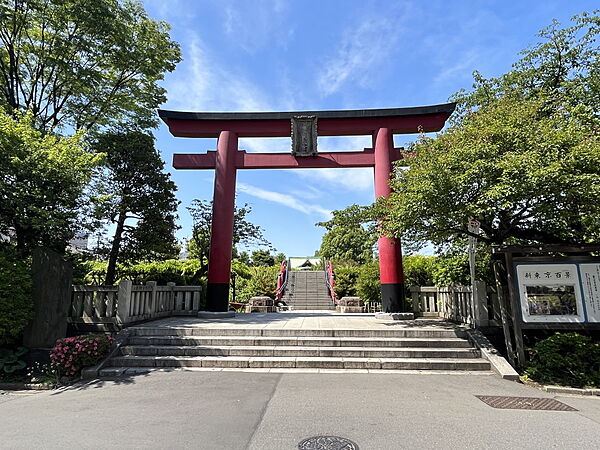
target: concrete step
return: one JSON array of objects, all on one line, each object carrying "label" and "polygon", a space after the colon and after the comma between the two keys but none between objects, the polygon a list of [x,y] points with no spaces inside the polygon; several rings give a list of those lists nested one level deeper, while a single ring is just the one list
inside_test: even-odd
[{"label": "concrete step", "polygon": [[121,355],[126,356],[239,356],[264,357],[327,357],[350,358],[447,358],[468,359],[481,357],[479,350],[472,348],[461,349],[443,348],[406,348],[402,349],[378,347],[373,348],[365,347],[342,347],[290,346],[131,346],[121,347]]},{"label": "concrete step", "polygon": [[290,328],[226,328],[180,327],[167,328],[147,326],[129,327],[130,336],[254,336],[277,337],[348,337],[381,338],[447,338],[466,337],[466,330],[459,328],[450,328],[446,329],[421,327],[422,328],[405,328],[395,327],[391,329],[309,329],[300,328],[298,329]]},{"label": "concrete step", "polygon": [[331,306],[322,305],[306,304],[295,304],[291,303],[287,305],[291,308],[292,311],[299,311],[306,310],[304,311],[317,310],[331,310],[331,311],[335,310],[335,308]]},{"label": "concrete step", "polygon": [[459,338],[373,338],[351,337],[275,337],[253,336],[200,336],[194,337],[180,336],[131,336],[127,344],[135,346],[222,346],[277,346],[328,347],[407,348],[451,348],[455,349],[470,348],[470,344],[467,340]]},{"label": "concrete step", "polygon": [[276,357],[208,356],[123,356],[114,358],[110,361],[112,367],[218,367],[241,368],[320,368],[343,369],[383,369],[406,370],[471,370],[475,371],[490,370],[490,366],[488,361],[481,359],[435,358],[345,358],[323,357]]}]

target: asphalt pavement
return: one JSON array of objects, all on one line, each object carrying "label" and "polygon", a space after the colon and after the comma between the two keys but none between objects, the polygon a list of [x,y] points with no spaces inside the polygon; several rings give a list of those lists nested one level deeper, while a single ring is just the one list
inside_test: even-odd
[{"label": "asphalt pavement", "polygon": [[[1,393],[0,398],[0,449],[105,449],[109,448],[132,449],[297,449],[299,441],[315,435],[333,435],[350,439],[361,449],[481,449],[527,448],[596,449],[600,440],[600,397],[582,397],[554,395],[491,375],[472,374],[253,373],[229,371],[212,372],[157,372],[117,379],[92,381],[57,390],[31,393]],[[474,395],[496,395],[555,398],[579,411],[495,410]]]}]

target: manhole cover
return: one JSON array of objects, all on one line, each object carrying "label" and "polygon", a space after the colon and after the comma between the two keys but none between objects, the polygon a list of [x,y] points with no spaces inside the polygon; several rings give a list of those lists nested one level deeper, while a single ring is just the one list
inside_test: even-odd
[{"label": "manhole cover", "polygon": [[298,449],[303,450],[358,450],[359,448],[357,444],[345,438],[334,436],[315,436],[303,440],[298,445]]},{"label": "manhole cover", "polygon": [[554,399],[548,398],[516,397],[504,396],[475,396],[493,408],[504,409],[537,410],[566,411],[577,411],[577,409]]}]

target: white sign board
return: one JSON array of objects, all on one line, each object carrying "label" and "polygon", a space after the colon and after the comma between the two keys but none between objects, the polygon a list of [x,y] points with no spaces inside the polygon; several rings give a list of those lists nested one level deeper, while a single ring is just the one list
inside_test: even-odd
[{"label": "white sign board", "polygon": [[549,263],[549,264],[516,264],[517,281],[522,312],[523,321],[533,323],[539,322],[568,323],[578,323],[585,322],[585,311],[581,293],[579,273],[576,264]]},{"label": "white sign board", "polygon": [[600,322],[600,264],[593,264],[581,263],[579,267],[581,275],[581,284],[585,301],[588,322]]}]

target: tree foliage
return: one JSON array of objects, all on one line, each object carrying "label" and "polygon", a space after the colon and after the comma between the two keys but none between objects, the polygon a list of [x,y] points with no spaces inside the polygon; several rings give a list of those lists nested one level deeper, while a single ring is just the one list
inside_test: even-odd
[{"label": "tree foliage", "polygon": [[252,296],[266,296],[274,298],[276,292],[278,267],[274,266],[249,266],[240,262],[239,260],[232,261],[232,271],[236,276],[236,280],[235,284],[236,288],[236,301],[247,302]]},{"label": "tree foliage", "polygon": [[33,119],[30,114],[16,119],[0,111],[0,233],[7,235],[14,234],[18,250],[23,255],[29,254],[33,247],[40,245],[62,252],[76,231],[85,221],[81,214],[86,212],[85,206],[89,204],[86,194],[86,187],[94,171],[102,162],[102,155],[94,154],[86,150],[80,132],[71,137],[61,137],[50,135],[44,135],[32,126]]},{"label": "tree foliage", "polygon": [[511,72],[499,78],[487,80],[477,74],[474,92],[459,92],[459,111],[450,128],[433,139],[423,137],[411,147],[414,153],[402,162],[410,170],[397,170],[393,185],[395,192],[387,203],[380,204],[379,215],[384,218],[387,232],[398,235],[418,246],[430,241],[439,246],[464,245],[469,217],[476,217],[481,223],[481,241],[490,244],[581,244],[597,241],[600,236],[600,128],[598,96],[598,80],[600,51],[595,43],[599,28],[599,16],[584,15],[575,18],[576,25],[561,30],[556,23],[541,33],[543,42],[527,50]]},{"label": "tree foliage", "polygon": [[156,125],[155,108],[166,100],[166,90],[158,84],[166,72],[172,71],[180,60],[180,48],[169,36],[169,25],[149,18],[138,0],[4,0],[0,5],[0,100],[9,114],[14,115],[18,112],[29,111],[34,115],[36,128],[54,130],[68,126],[75,129],[88,129],[96,124],[104,126],[128,122],[146,128]]},{"label": "tree foliage", "polygon": [[[127,265],[117,264],[116,270],[115,283],[125,279],[131,280],[136,284],[143,284],[149,281],[155,281],[160,285],[165,285],[170,282],[176,283],[178,285],[203,285],[206,280],[198,277],[199,268],[199,262],[194,259],[181,260],[177,259],[159,261],[143,262]],[[108,263],[107,261],[97,260],[80,261],[74,268],[74,284],[91,284],[93,285],[104,284]]]},{"label": "tree foliage", "polygon": [[26,260],[21,259],[11,244],[0,244],[0,346],[17,342],[32,316],[33,306],[31,295],[31,284],[30,263]]},{"label": "tree foliage", "polygon": [[275,266],[275,259],[269,250],[256,250],[251,253],[252,262],[251,266]]},{"label": "tree foliage", "polygon": [[373,258],[373,247],[377,239],[375,225],[368,214],[369,208],[354,204],[342,210],[337,210],[332,212],[333,218],[327,221],[318,223],[315,225],[323,227],[327,230],[322,239],[319,255],[327,259],[353,261],[360,264],[367,262]]},{"label": "tree foliage", "polygon": [[107,192],[101,215],[116,227],[110,245],[106,284],[112,284],[115,279],[115,270],[117,262],[175,258],[179,254],[175,237],[178,200],[175,198],[176,185],[164,171],[164,163],[154,145],[154,138],[150,135],[137,131],[111,132],[99,135],[94,142],[95,149],[106,154],[107,167],[105,188]]},{"label": "tree foliage", "polygon": [[374,259],[362,265],[344,266],[335,267],[334,289],[336,296],[340,299],[346,296],[357,296],[367,302],[377,302],[381,301],[379,270],[378,262]]},{"label": "tree foliage", "polygon": [[[207,272],[210,247],[210,243],[212,220],[212,202],[197,199],[192,201],[192,205],[187,208],[193,220],[192,235],[188,242],[187,247],[189,257],[199,259],[201,266],[201,271],[203,274]],[[250,246],[265,246],[271,249],[271,245],[265,238],[261,227],[252,223],[246,218],[252,211],[250,205],[246,204],[240,208],[236,207],[234,213],[233,244],[234,248],[239,244]]]}]

